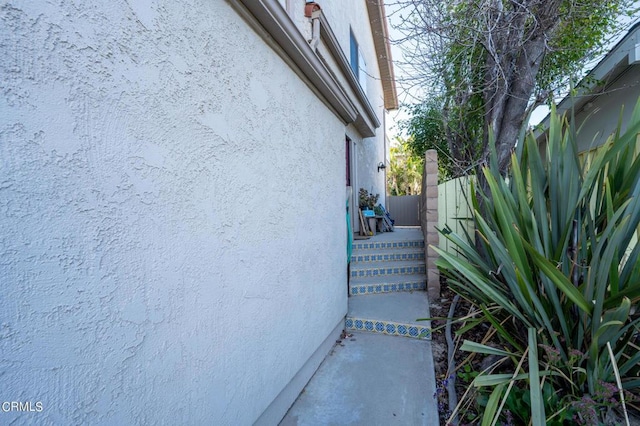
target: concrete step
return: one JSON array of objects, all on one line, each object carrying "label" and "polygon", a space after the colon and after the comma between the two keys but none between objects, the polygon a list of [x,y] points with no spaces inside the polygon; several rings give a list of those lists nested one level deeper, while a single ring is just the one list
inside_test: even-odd
[{"label": "concrete step", "polygon": [[421,275],[426,273],[426,269],[424,261],[395,261],[391,262],[382,262],[358,263],[351,265],[350,278],[383,276],[398,275],[408,275],[417,274]]},{"label": "concrete step", "polygon": [[354,251],[351,258],[351,263],[359,263],[393,261],[424,261],[425,257],[424,249],[397,249],[395,250],[390,250],[386,251],[378,250],[362,250]]},{"label": "concrete step", "polygon": [[422,237],[409,240],[397,240],[399,241],[391,240],[380,241],[358,240],[354,241],[353,246],[353,251],[376,250],[403,249],[417,249],[424,248],[424,241]]},{"label": "concrete step", "polygon": [[280,426],[357,425],[408,425],[439,426],[437,401],[433,396],[436,391],[436,384],[431,346],[431,342],[413,339],[399,339],[383,335],[355,332],[335,346],[326,358],[280,424]]},{"label": "concrete step", "polygon": [[416,274],[406,276],[404,275],[367,276],[363,277],[351,278],[349,284],[349,292],[350,296],[358,296],[401,291],[425,291],[427,287],[427,279],[426,275]]},{"label": "concrete step", "polygon": [[349,330],[364,331],[431,340],[430,321],[417,321],[418,318],[429,318],[429,308],[427,292],[421,291],[405,292],[374,294],[361,297],[349,297],[349,311],[345,323],[345,328]]}]

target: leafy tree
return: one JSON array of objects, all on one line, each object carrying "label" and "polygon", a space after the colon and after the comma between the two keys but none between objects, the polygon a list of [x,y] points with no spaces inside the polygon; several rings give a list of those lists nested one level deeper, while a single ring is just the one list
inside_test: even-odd
[{"label": "leafy tree", "polygon": [[[444,101],[440,99],[433,99],[411,107],[411,117],[400,125],[410,136],[406,142],[411,153],[417,157],[422,158],[427,150],[434,149],[438,152],[440,181],[469,174],[475,162],[474,156],[478,149],[477,144],[478,139],[471,134],[479,129],[478,123],[467,125],[461,123],[457,126],[447,125],[448,121],[452,119],[451,114],[445,116],[444,109]],[[455,136],[452,132],[459,132]]]},{"label": "leafy tree", "polygon": [[413,154],[410,149],[410,143],[402,140],[398,139],[396,144],[390,147],[390,166],[387,175],[387,184],[389,194],[393,196],[412,195],[416,195],[420,194],[421,188],[421,178],[423,170],[423,162],[421,157]]},{"label": "leafy tree", "polygon": [[442,120],[450,154],[457,164],[463,165],[471,161],[478,165],[488,164],[490,155],[489,136],[495,140],[500,173],[506,172],[511,153],[531,111],[567,85],[568,79],[584,66],[586,59],[600,52],[606,35],[621,29],[617,19],[623,13],[632,14],[632,0],[475,0],[444,2],[437,0],[397,0],[388,6],[403,18],[398,28],[404,33],[405,58],[410,65],[413,83],[428,88],[429,97],[442,98]]}]

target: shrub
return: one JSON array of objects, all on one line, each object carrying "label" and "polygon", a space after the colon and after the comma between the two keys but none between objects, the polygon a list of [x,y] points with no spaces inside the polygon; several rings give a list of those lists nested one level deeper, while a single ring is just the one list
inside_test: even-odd
[{"label": "shrub", "polygon": [[[618,389],[615,368],[620,372],[622,389],[634,392],[640,385],[640,352],[636,340],[640,318],[634,312],[640,297],[640,245],[635,244],[640,218],[640,158],[635,155],[636,140],[640,129],[640,108],[636,107],[626,133],[616,132],[594,157],[588,169],[579,159],[576,140],[578,133],[553,111],[544,159],[533,134],[527,135],[512,156],[508,177],[499,175],[495,156],[484,170],[490,192],[472,196],[476,234],[465,236],[442,232],[444,236],[457,245],[458,256],[436,249],[440,255],[438,265],[446,276],[452,289],[477,307],[480,314],[472,325],[489,324],[496,343],[492,346],[465,341],[461,349],[495,357],[497,361],[492,367],[480,373],[473,384],[491,390],[484,410],[483,425],[501,417],[506,420],[507,408],[525,408],[521,421],[537,424],[561,424],[565,422],[592,422],[594,415],[603,422],[609,409],[622,406],[620,392],[608,396],[606,401],[599,400],[603,387]],[[512,394],[528,398],[525,404],[515,407]]]},{"label": "shrub", "polygon": [[379,194],[370,194],[365,188],[360,188],[359,193],[359,207],[363,209],[368,209],[373,210],[377,203],[379,198]]}]

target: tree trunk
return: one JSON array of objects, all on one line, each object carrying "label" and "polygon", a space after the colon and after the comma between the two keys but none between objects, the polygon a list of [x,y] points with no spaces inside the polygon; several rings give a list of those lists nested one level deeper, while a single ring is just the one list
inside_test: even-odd
[{"label": "tree trunk", "polygon": [[[507,12],[494,8],[492,20],[495,24],[492,28],[487,30],[487,65],[485,73],[485,127],[483,149],[477,175],[479,189],[488,195],[488,186],[480,167],[489,166],[492,146],[489,142],[493,138],[496,151],[498,172],[504,175],[508,170],[511,155],[525,122],[527,108],[535,87],[536,79],[548,47],[546,43],[557,24],[556,16],[559,5],[559,0],[546,1],[535,0],[512,3],[514,9]],[[537,24],[533,24],[526,22],[531,15],[538,18]],[[527,25],[534,25],[528,29]]]}]

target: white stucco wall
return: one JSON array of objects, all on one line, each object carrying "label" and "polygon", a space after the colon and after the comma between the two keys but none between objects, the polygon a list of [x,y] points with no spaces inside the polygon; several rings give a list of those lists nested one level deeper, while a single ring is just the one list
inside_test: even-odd
[{"label": "white stucco wall", "polygon": [[[380,194],[380,202],[384,204],[386,188],[385,174],[382,169],[379,173],[377,167],[380,162],[384,162],[386,157],[385,153],[386,149],[384,141],[384,99],[373,38],[367,12],[366,0],[354,0],[346,2],[341,0],[326,0],[321,3],[323,13],[331,26],[346,57],[350,59],[350,31],[353,30],[361,53],[365,57],[367,77],[366,93],[370,104],[374,109],[381,124],[374,137],[364,138],[360,135],[353,125],[348,127],[347,134],[355,143],[356,169],[356,177],[354,185],[354,201],[357,206],[357,193],[360,188],[364,188],[370,192]],[[359,224],[354,223],[357,229]]]},{"label": "white stucco wall", "polygon": [[223,0],[185,0],[170,2],[84,0],[80,2],[8,1],[0,10],[0,282],[0,386],[3,401],[42,402],[42,413],[0,412],[0,424],[22,421],[40,424],[251,424],[272,401],[346,313],[346,260],[344,206],[344,125]]}]

